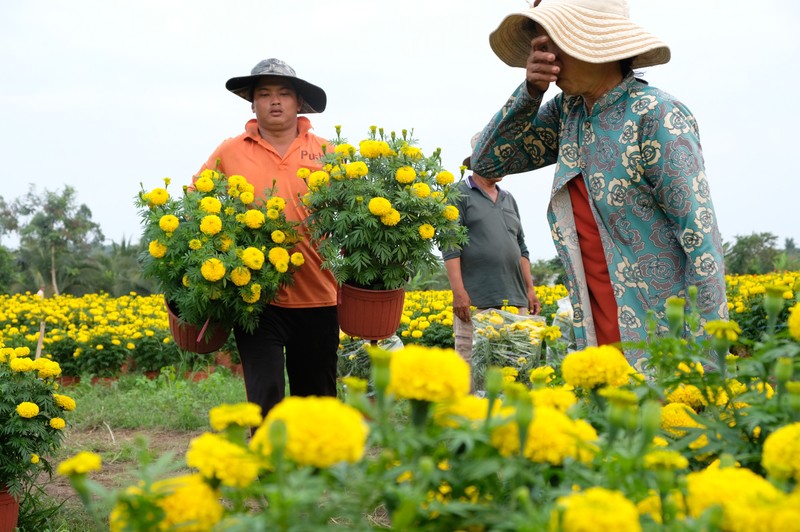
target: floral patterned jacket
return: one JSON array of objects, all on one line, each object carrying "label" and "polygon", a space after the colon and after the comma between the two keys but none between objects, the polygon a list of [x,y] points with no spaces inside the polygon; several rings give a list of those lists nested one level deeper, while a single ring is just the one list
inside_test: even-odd
[{"label": "floral patterned jacket", "polygon": [[[542,99],[530,97],[523,82],[483,131],[472,155],[474,172],[489,177],[520,173],[555,164],[555,172],[548,212],[552,236],[567,271],[567,282],[573,307],[575,333],[579,348],[597,343],[567,182],[581,174],[589,194],[591,208],[599,230],[618,307],[618,321],[623,343],[646,341],[648,316],[653,314],[659,331],[667,330],[664,301],[671,296],[686,297],[687,286],[697,285],[701,327],[709,320],[726,319],[728,314],[724,279],[722,246],[706,177],[696,122],[686,107],[675,99],[629,74],[621,83],[596,102],[588,116],[582,97],[560,94],[542,105]],[[639,349],[625,348],[629,362],[634,363],[643,355]]]}]

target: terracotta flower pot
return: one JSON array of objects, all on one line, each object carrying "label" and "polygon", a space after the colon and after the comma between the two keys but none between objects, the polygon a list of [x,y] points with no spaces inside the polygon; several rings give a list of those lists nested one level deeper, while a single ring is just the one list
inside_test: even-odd
[{"label": "terracotta flower pot", "polygon": [[19,512],[19,500],[13,497],[9,494],[4,485],[0,489],[0,532],[11,532],[17,527]]},{"label": "terracotta flower pot", "polygon": [[207,354],[215,351],[222,347],[228,338],[229,334],[229,329],[208,320],[203,327],[197,327],[183,321],[180,317],[170,301],[165,300],[169,321],[170,329],[176,344],[180,349],[201,354]]},{"label": "terracotta flower pot", "polygon": [[340,327],[342,331],[351,336],[355,336],[368,340],[379,340],[388,338],[395,334],[399,326],[404,304],[404,289],[386,290],[372,290],[358,288],[344,283],[339,291],[338,314]]}]

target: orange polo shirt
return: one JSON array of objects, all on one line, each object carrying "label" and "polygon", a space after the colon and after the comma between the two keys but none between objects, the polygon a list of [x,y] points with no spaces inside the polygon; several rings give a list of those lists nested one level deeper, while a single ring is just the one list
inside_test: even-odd
[{"label": "orange polo shirt", "polygon": [[[284,156],[280,156],[274,148],[260,136],[256,119],[248,121],[243,134],[225,141],[216,149],[201,169],[216,169],[219,159],[219,170],[226,175],[243,175],[255,188],[256,197],[264,197],[264,190],[270,188],[275,180],[277,188],[276,194],[286,201],[285,215],[288,221],[303,221],[308,215],[308,211],[298,197],[308,191],[304,181],[295,175],[302,166],[314,171],[322,168],[319,160],[323,154],[322,145],[328,141],[311,133],[311,124],[308,118],[300,116],[298,120],[298,134]],[[282,288],[272,304],[280,307],[301,308],[333,306],[337,304],[337,285],[331,273],[321,269],[322,258],[311,244],[306,228],[302,225],[299,230],[304,239],[293,249],[303,254],[306,262],[293,274],[293,284]]]}]

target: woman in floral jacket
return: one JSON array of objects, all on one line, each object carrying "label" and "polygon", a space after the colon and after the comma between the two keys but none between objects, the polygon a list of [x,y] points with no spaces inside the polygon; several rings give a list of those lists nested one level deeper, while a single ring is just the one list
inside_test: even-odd
[{"label": "woman in floral jacket", "polygon": [[[490,38],[493,51],[509,65],[526,67],[526,80],[485,128],[471,158],[476,172],[489,177],[524,172],[555,164],[555,175],[547,214],[556,247],[568,273],[568,286],[573,304],[575,333],[579,346],[622,343],[630,362],[636,364],[644,352],[633,344],[646,340],[651,315],[659,331],[666,331],[665,302],[670,296],[687,298],[687,287],[697,285],[701,322],[728,318],[721,241],[706,178],[697,125],[690,111],[678,100],[636,78],[632,69],[666,63],[671,55],[665,44],[628,19],[625,0],[554,0],[506,18]],[[553,81],[563,92],[543,104],[543,94]]]}]

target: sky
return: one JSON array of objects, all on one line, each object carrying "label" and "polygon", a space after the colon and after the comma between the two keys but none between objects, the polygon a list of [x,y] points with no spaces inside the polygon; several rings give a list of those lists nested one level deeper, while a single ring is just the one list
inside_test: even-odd
[{"label": "sky", "polygon": [[[76,0],[34,0],[0,3],[0,156],[3,162],[0,195],[9,203],[35,186],[37,190],[61,191],[66,184],[76,189],[78,202],[87,205],[109,242],[138,241],[142,227],[133,200],[142,185],[147,189],[162,185],[166,176],[175,184],[188,183],[220,141],[240,134],[252,113],[248,103],[223,88],[228,78],[245,75],[262,59],[276,57],[290,64],[300,77],[325,89],[329,102],[324,114],[309,115],[317,135],[331,139],[338,124],[351,142],[364,139],[371,124],[389,131],[412,130],[425,154],[441,147],[444,166],[455,174],[470,150],[469,142],[524,79],[524,69],[507,67],[492,51],[487,38],[507,14],[528,9],[525,0],[336,0],[169,0]],[[790,0],[672,0],[667,2],[629,0],[631,18],[666,42],[673,52],[670,63],[642,70],[644,79],[685,103],[698,120],[707,174],[724,242],[758,231],[777,235],[780,248],[788,237],[800,244],[800,180],[792,174],[800,149],[794,141],[800,110],[793,98],[800,84],[800,3]],[[553,166],[532,172],[507,176],[501,184],[517,198],[532,261],[556,256],[546,219]],[[0,243],[13,249],[18,244],[7,235]],[[552,85],[544,99],[559,93]]]}]

